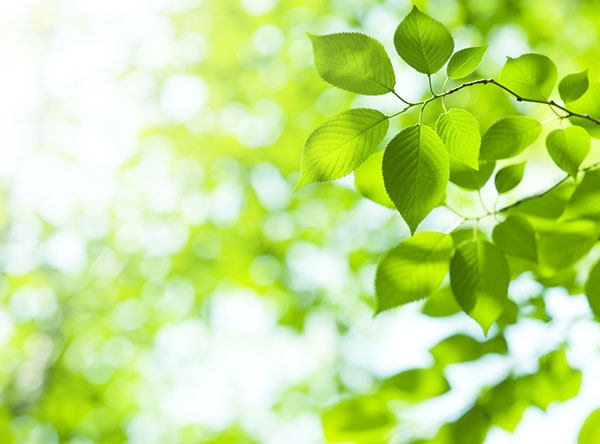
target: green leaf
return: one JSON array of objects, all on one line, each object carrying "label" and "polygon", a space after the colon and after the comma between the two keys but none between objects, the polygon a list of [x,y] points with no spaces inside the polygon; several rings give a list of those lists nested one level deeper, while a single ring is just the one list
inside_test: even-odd
[{"label": "green leaf", "polygon": [[482,46],[478,46],[461,49],[452,55],[447,67],[447,73],[448,77],[458,80],[467,76],[473,72],[479,65],[489,45],[484,45]]},{"label": "green leaf", "polygon": [[344,400],[322,414],[323,431],[327,442],[347,442],[371,444],[377,442],[383,442],[396,423],[396,416],[386,407],[387,400],[377,396],[365,396],[357,398]]},{"label": "green leaf", "polygon": [[571,102],[582,96],[587,90],[589,86],[588,71],[587,69],[581,72],[567,75],[559,82],[559,95],[564,102]]},{"label": "green leaf", "polygon": [[514,58],[507,57],[507,60],[501,72],[500,79],[502,84],[523,98],[546,101],[550,95],[552,91],[557,78],[557,69],[553,61],[548,57],[543,55],[530,53]]},{"label": "green leaf", "polygon": [[509,279],[509,270],[507,261],[502,251],[488,241],[478,239],[464,242],[458,246],[450,264],[450,281],[453,292],[458,302],[466,313],[479,323],[486,335],[490,327],[502,314],[507,298]]},{"label": "green leaf", "polygon": [[385,255],[380,262],[377,270],[375,283],[377,299],[377,313],[404,304],[424,298],[431,295],[440,287],[441,283],[448,271],[449,263],[454,247],[451,236],[443,233],[433,232],[421,232],[412,237],[405,240]]},{"label": "green leaf", "polygon": [[443,143],[432,128],[422,125],[415,125],[400,132],[387,146],[383,160],[383,176],[386,189],[389,195],[413,234],[420,223],[443,199],[449,177],[449,167],[448,156]]},{"label": "green leaf", "polygon": [[524,214],[543,218],[556,219],[561,216],[576,186],[571,182],[564,182],[559,185],[539,195],[524,199],[517,204],[509,208],[506,212],[513,213]]},{"label": "green leaf", "polygon": [[450,161],[450,181],[459,186],[468,190],[476,191],[483,187],[487,182],[495,169],[496,161],[490,161],[480,160],[478,170],[472,168],[463,163],[451,158]]},{"label": "green leaf", "polygon": [[600,260],[591,268],[585,287],[585,292],[590,306],[595,316],[600,317]]},{"label": "green leaf", "polygon": [[578,126],[572,126],[565,129],[556,129],[549,133],[546,139],[546,147],[549,154],[557,166],[570,175],[576,177],[580,166],[589,153],[591,146],[591,141],[589,133],[583,128]]},{"label": "green leaf", "polygon": [[397,28],[394,37],[394,43],[397,51],[401,58],[412,67],[423,74],[433,74],[440,70],[451,56],[454,49],[454,41],[450,33],[444,25],[422,12],[415,5],[410,13],[403,20]]},{"label": "green leaf", "polygon": [[571,219],[585,219],[600,220],[600,169],[587,171],[581,183],[577,186],[566,207],[562,219],[566,220]]},{"label": "green leaf", "polygon": [[519,257],[533,262],[537,262],[537,242],[535,232],[531,224],[525,217],[517,215],[513,215],[508,217],[505,221],[495,226],[492,236],[494,244],[500,248],[505,254]]},{"label": "green leaf", "polygon": [[382,172],[383,151],[378,151],[373,154],[354,171],[355,186],[358,192],[365,197],[381,205],[394,209],[396,208],[388,195],[385,188]]},{"label": "green leaf", "polygon": [[[569,103],[569,109],[580,114],[587,115],[600,120],[600,82],[591,82],[588,89],[579,99]],[[570,117],[569,120],[575,125],[581,126],[587,129],[592,137],[596,138],[600,138],[600,125],[597,124],[587,119],[579,117]]]},{"label": "green leaf", "polygon": [[600,409],[597,409],[590,414],[585,421],[579,434],[578,440],[578,444],[597,444],[600,437]]},{"label": "green leaf", "polygon": [[501,334],[485,342],[480,342],[469,336],[462,334],[456,334],[456,335],[448,337],[434,346],[430,351],[437,364],[443,367],[449,364],[471,361],[478,359],[488,353],[506,354],[508,351],[506,340]]},{"label": "green leaf", "polygon": [[508,158],[518,155],[536,140],[541,133],[542,127],[539,121],[528,117],[520,116],[510,116],[502,119],[493,124],[486,132],[482,139],[480,154],[480,158],[486,160],[496,160]]},{"label": "green leaf", "polygon": [[389,125],[388,118],[379,111],[363,108],[359,108],[342,112],[327,121],[313,132],[306,141],[302,157],[301,176],[297,185],[296,189],[310,183],[338,179],[350,173],[374,152],[385,136]]},{"label": "green leaf", "polygon": [[417,368],[404,371],[384,380],[378,394],[389,399],[416,402],[442,395],[450,390],[450,386],[443,373],[437,366],[432,368]]},{"label": "green leaf", "polygon": [[445,145],[450,157],[462,162],[476,170],[479,168],[479,148],[481,143],[481,139],[478,122],[472,114],[465,110],[454,108],[445,113],[440,114],[436,124],[436,131]]},{"label": "green leaf", "polygon": [[425,303],[422,309],[422,313],[431,317],[448,317],[461,311],[461,309],[453,295],[450,287],[444,286],[427,298]]},{"label": "green leaf", "polygon": [[499,194],[507,193],[516,187],[523,179],[526,162],[524,160],[523,162],[516,164],[509,165],[504,167],[498,171],[495,177],[495,186]]},{"label": "green leaf", "polygon": [[381,95],[394,90],[395,84],[395,76],[391,62],[383,46],[376,40],[366,35],[359,33],[338,33],[321,36],[307,34],[312,41],[316,69],[322,79],[336,87],[355,93],[367,95]]}]

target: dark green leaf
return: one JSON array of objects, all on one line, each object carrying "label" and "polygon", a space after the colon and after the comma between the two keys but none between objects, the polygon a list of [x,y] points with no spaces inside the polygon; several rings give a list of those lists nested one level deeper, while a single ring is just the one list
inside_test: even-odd
[{"label": "dark green leaf", "polygon": [[394,90],[395,84],[395,76],[391,62],[383,46],[376,40],[366,35],[359,33],[339,33],[321,36],[308,34],[312,42],[315,61],[315,67],[322,79],[336,87],[356,93],[368,95],[381,95]]},{"label": "dark green leaf", "polygon": [[556,129],[549,133],[546,139],[546,147],[549,154],[557,166],[570,175],[576,177],[580,166],[590,151],[591,144],[590,135],[584,128],[577,126],[572,126],[565,129]]},{"label": "dark green leaf", "polygon": [[405,129],[396,136],[387,146],[383,160],[383,175],[386,191],[413,233],[421,222],[443,199],[449,177],[449,169],[448,156],[443,143],[432,128],[422,125],[416,125]]},{"label": "dark green leaf", "polygon": [[323,124],[312,133],[306,142],[302,158],[301,175],[296,189],[310,183],[338,179],[350,173],[374,152],[385,136],[389,125],[388,118],[378,111],[372,109],[360,108],[342,112]]},{"label": "dark green leaf", "polygon": [[377,311],[378,312],[427,297],[437,290],[448,271],[449,263],[454,247],[451,236],[443,233],[433,232],[421,232],[410,238],[406,239],[395,248],[389,251],[382,259],[377,269],[375,286],[378,304]]},{"label": "dark green leaf", "polygon": [[447,70],[448,77],[455,79],[461,79],[472,73],[479,65],[489,45],[488,45],[465,48],[458,51],[453,55],[448,63]]},{"label": "dark green leaf", "polygon": [[472,114],[465,110],[454,108],[445,113],[440,114],[436,124],[436,131],[445,145],[450,157],[464,163],[470,167],[477,170],[479,166],[478,158],[481,141],[478,122]]},{"label": "dark green leaf", "polygon": [[538,260],[537,253],[537,242],[535,232],[532,226],[524,216],[514,215],[508,217],[505,221],[497,225],[494,229],[492,236],[493,241],[505,254],[515,256],[535,262]]},{"label": "dark green leaf", "polygon": [[522,181],[524,173],[526,163],[525,161],[520,163],[506,166],[498,171],[495,177],[495,186],[497,190],[500,194],[509,192],[517,186]]},{"label": "dark green leaf", "polygon": [[581,72],[567,75],[559,82],[559,95],[564,102],[571,102],[582,96],[587,90],[589,86],[588,71],[587,69]]},{"label": "dark green leaf", "polygon": [[411,11],[400,24],[396,30],[394,37],[394,42],[397,52],[403,60],[419,72],[426,74],[433,74],[440,70],[451,56],[454,49],[454,41],[449,31],[439,22],[417,9],[414,5]]},{"label": "dark green leaf", "polygon": [[566,220],[583,218],[585,219],[600,220],[600,169],[587,171],[581,183],[576,188],[567,205],[562,218]]},{"label": "dark green leaf", "polygon": [[486,160],[494,160],[503,159],[515,156],[519,154],[535,141],[541,133],[542,127],[539,121],[528,117],[520,116],[510,116],[500,120],[492,125],[483,136],[480,153],[480,158]]},{"label": "dark green leaf", "polygon": [[546,101],[551,93],[557,78],[557,69],[553,61],[546,56],[538,54],[525,54],[517,58],[508,58],[501,72],[500,79],[502,84],[523,98]]}]

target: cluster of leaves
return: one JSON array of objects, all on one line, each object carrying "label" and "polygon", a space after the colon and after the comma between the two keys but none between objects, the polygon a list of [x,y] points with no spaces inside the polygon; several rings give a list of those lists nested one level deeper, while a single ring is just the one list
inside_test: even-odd
[{"label": "cluster of leaves", "polygon": [[[388,116],[376,110],[361,108],[345,111],[327,121],[311,134],[305,145],[298,188],[313,182],[336,180],[354,171],[356,190],[378,203],[397,209],[413,235],[385,254],[378,267],[376,277],[377,312],[431,296],[438,290],[449,272],[451,292],[462,309],[480,324],[485,334],[507,307],[509,281],[524,272],[530,271],[546,286],[563,286],[571,291],[578,291],[574,267],[597,243],[600,232],[600,168],[596,165],[581,168],[591,149],[591,136],[600,137],[600,83],[589,83],[587,71],[568,75],[559,82],[558,91],[564,105],[550,99],[558,77],[557,67],[547,56],[532,53],[507,59],[499,79],[481,79],[467,82],[446,90],[447,81],[462,79],[474,72],[481,62],[488,45],[454,50],[454,41],[449,31],[440,23],[414,7],[399,25],[393,38],[398,55],[411,67],[427,76],[431,96],[419,102],[406,101],[395,91],[396,81],[392,64],[383,46],[371,37],[358,33],[341,33],[321,36],[309,35],[313,45],[316,70],[323,79],[334,86],[359,94],[372,95],[393,94],[406,105],[398,112]],[[552,109],[561,125],[547,135],[546,144],[548,153],[556,165],[567,173],[565,178],[545,192],[520,200],[508,206],[476,216],[464,216],[446,203],[446,190],[449,180],[467,192],[479,192],[495,171],[497,162],[522,154],[541,135],[542,123],[530,117],[517,115],[505,117],[492,124],[482,137],[477,118],[465,109],[445,109],[444,98],[465,88],[487,83],[500,88],[520,101],[544,104]],[[461,218],[452,232],[415,232],[425,217],[438,206],[446,206]],[[499,196],[514,189],[523,179],[526,163],[506,164],[495,173],[494,183]],[[391,139],[384,151],[377,151],[389,128],[389,119],[419,106],[419,122],[403,130]],[[599,262],[590,269],[585,290],[593,312],[600,316],[600,266]],[[433,128],[420,122],[427,103],[440,99],[444,110]],[[447,76],[442,92],[434,93],[430,78],[446,65]],[[489,238],[477,228],[478,220],[493,216],[498,222]],[[461,227],[468,222],[473,224],[472,236],[465,236]],[[565,120],[572,124],[563,129]]]}]

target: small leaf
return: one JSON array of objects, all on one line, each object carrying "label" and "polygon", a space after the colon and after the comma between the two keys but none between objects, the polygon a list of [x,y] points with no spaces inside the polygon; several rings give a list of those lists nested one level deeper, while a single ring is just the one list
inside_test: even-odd
[{"label": "small leaf", "polygon": [[497,190],[500,194],[509,192],[517,186],[523,179],[526,162],[525,161],[520,163],[506,166],[498,171],[495,177],[495,186]]},{"label": "small leaf", "polygon": [[577,444],[597,444],[600,437],[600,409],[597,409],[590,414],[585,421],[580,431]]},{"label": "small leaf", "polygon": [[489,45],[485,45],[481,46],[478,46],[461,49],[454,54],[448,63],[447,72],[448,77],[458,80],[467,76],[473,72],[479,65]]},{"label": "small leaf", "polygon": [[563,182],[560,185],[549,190],[540,195],[536,195],[522,200],[517,204],[510,207],[507,211],[509,213],[514,213],[530,215],[542,218],[555,219],[559,218],[563,212],[576,186],[571,182]]},{"label": "small leaf", "polygon": [[542,127],[539,121],[528,117],[520,116],[509,116],[498,121],[491,126],[484,135],[482,139],[480,154],[480,158],[486,160],[496,160],[508,158],[518,155],[534,142],[541,133]]},{"label": "small leaf", "polygon": [[587,69],[581,72],[567,75],[559,82],[559,95],[564,102],[571,102],[581,97],[587,90],[589,86],[588,71]]},{"label": "small leaf", "polygon": [[394,90],[395,84],[395,76],[391,62],[383,46],[376,40],[364,34],[347,32],[320,36],[309,34],[313,47],[315,62],[315,67],[322,79],[336,87],[359,94],[370,95],[381,95]]},{"label": "small leaf", "polygon": [[479,167],[479,148],[481,143],[481,139],[478,122],[472,114],[465,110],[454,108],[445,113],[440,114],[436,124],[436,131],[445,145],[450,157],[462,162],[471,167],[477,170]]},{"label": "small leaf", "polygon": [[440,368],[436,367],[430,368],[415,368],[404,371],[388,378],[383,381],[377,394],[383,397],[393,400],[400,400],[412,402],[418,402],[444,394],[450,390],[449,384]]},{"label": "small leaf", "polygon": [[378,151],[373,154],[354,171],[355,186],[358,192],[367,198],[381,205],[394,209],[396,208],[388,195],[385,188],[382,172],[383,151]]},{"label": "small leaf", "polygon": [[429,296],[437,290],[448,271],[449,263],[454,247],[451,236],[437,232],[421,232],[412,237],[405,240],[385,255],[379,264],[377,271],[375,284],[378,304],[377,313],[401,305],[421,299]]},{"label": "small leaf", "polygon": [[397,28],[394,37],[394,42],[397,52],[403,60],[419,72],[426,74],[433,74],[440,70],[451,56],[454,49],[454,41],[450,33],[444,25],[422,12],[415,5],[410,13],[403,20]]},{"label": "small leaf", "polygon": [[495,168],[496,162],[494,161],[479,160],[479,170],[474,169],[461,162],[450,158],[450,181],[463,188],[474,191],[481,189],[487,182],[491,176]]},{"label": "small leaf", "polygon": [[546,139],[546,145],[548,153],[558,167],[572,176],[576,177],[580,166],[589,153],[591,146],[591,141],[589,133],[583,128],[578,126],[572,126],[565,129],[556,129],[549,133]]},{"label": "small leaf", "polygon": [[[570,110],[584,115],[588,115],[593,118],[600,119],[600,82],[591,82],[588,89],[579,99],[568,104]],[[591,136],[600,140],[600,125],[597,124],[587,119],[579,117],[570,117],[569,120],[575,125],[581,126],[587,129]]]},{"label": "small leaf", "polygon": [[585,292],[590,306],[593,312],[596,317],[600,317],[600,260],[591,268],[585,287]]},{"label": "small leaf", "polygon": [[508,58],[501,72],[500,78],[502,84],[523,98],[546,101],[550,95],[552,91],[557,78],[557,69],[553,61],[546,56],[538,54],[525,54],[517,58]]},{"label": "small leaf", "polygon": [[420,223],[443,199],[449,177],[449,165],[448,156],[443,143],[432,128],[422,125],[416,125],[405,129],[392,139],[386,148],[383,160],[383,175],[386,191],[408,225],[413,234]]},{"label": "small leaf", "polygon": [[473,240],[464,242],[458,246],[450,265],[450,279],[453,292],[458,302],[466,313],[479,323],[486,335],[490,326],[502,315],[507,298],[509,279],[508,263],[501,250],[486,240]]},{"label": "small leaf", "polygon": [[576,188],[565,209],[562,219],[585,219],[600,220],[600,169],[587,171],[581,183]]},{"label": "small leaf", "polygon": [[389,125],[388,118],[379,111],[363,108],[359,108],[342,112],[329,120],[315,130],[309,137],[305,145],[302,158],[301,175],[296,189],[310,183],[338,179],[350,173],[374,152],[385,136]]},{"label": "small leaf", "polygon": [[514,215],[508,217],[505,221],[497,225],[494,229],[492,236],[493,242],[497,246],[506,254],[522,258],[533,262],[537,262],[537,242],[535,232],[532,226],[524,216]]}]

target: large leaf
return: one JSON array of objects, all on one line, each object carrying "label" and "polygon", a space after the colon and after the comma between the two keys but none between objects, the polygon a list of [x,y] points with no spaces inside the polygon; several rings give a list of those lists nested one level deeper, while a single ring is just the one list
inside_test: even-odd
[{"label": "large leaf", "polygon": [[342,112],[329,120],[314,131],[307,140],[304,149],[302,158],[301,175],[296,189],[310,183],[337,179],[349,174],[375,151],[387,132],[389,123],[387,117],[380,112],[373,109],[359,108]]},{"label": "large leaf", "polygon": [[[588,90],[578,99],[568,105],[569,109],[583,115],[587,115],[600,120],[600,82],[592,82],[589,86]],[[579,117],[570,117],[570,120],[573,124],[581,126],[587,129],[592,137],[596,138],[600,138],[600,125],[587,119]]]},{"label": "large leaf", "polygon": [[585,292],[590,306],[595,316],[600,317],[600,260],[591,268],[585,287]]},{"label": "large leaf", "polygon": [[481,139],[478,122],[472,114],[463,109],[454,108],[445,113],[440,114],[436,124],[436,131],[445,145],[450,157],[460,161],[477,170],[479,167],[479,148],[481,143]]},{"label": "large leaf", "polygon": [[412,237],[407,239],[386,254],[379,264],[376,275],[377,313],[381,311],[424,298],[432,294],[437,290],[448,271],[450,259],[454,248],[451,236],[437,232],[421,232]]},{"label": "large leaf", "polygon": [[530,261],[537,262],[537,242],[535,232],[532,226],[525,217],[517,215],[513,215],[508,217],[505,221],[495,226],[492,236],[494,244],[500,248],[505,254],[519,257]]},{"label": "large leaf", "polygon": [[502,314],[507,298],[509,279],[508,263],[502,251],[488,241],[479,239],[461,243],[457,248],[454,256],[451,261],[450,270],[450,279],[453,292],[458,302],[466,313],[478,322],[486,335],[490,327]]},{"label": "large leaf", "polygon": [[590,135],[584,128],[577,126],[572,126],[565,129],[556,129],[549,133],[546,139],[546,147],[549,154],[557,166],[570,175],[576,177],[580,166],[590,151],[591,144]]},{"label": "large leaf", "polygon": [[561,219],[578,219],[580,218],[596,220],[600,220],[600,169],[587,171],[581,183],[576,188],[567,205],[563,215]]},{"label": "large leaf", "polygon": [[567,75],[559,82],[559,95],[564,102],[571,102],[582,96],[587,90],[589,86],[588,70],[584,70],[584,71],[577,73]]},{"label": "large leaf", "polygon": [[472,73],[479,65],[489,45],[485,45],[481,46],[478,46],[461,49],[452,55],[447,67],[447,76],[454,79],[461,79]]},{"label": "large leaf", "polygon": [[450,161],[450,181],[459,186],[468,190],[476,191],[483,187],[487,182],[495,169],[496,161],[486,161],[480,160],[478,170],[472,168],[463,163],[451,158]]},{"label": "large leaf", "polygon": [[523,179],[526,161],[506,166],[500,169],[497,173],[495,177],[495,186],[497,190],[500,194],[509,192],[517,186]]},{"label": "large leaf", "polygon": [[339,33],[321,36],[309,34],[313,47],[315,62],[315,67],[320,76],[327,82],[339,88],[356,93],[368,95],[380,95],[393,91],[395,84],[395,76],[391,62],[383,46],[376,40],[366,35],[359,33]]},{"label": "large leaf", "polygon": [[546,101],[551,93],[557,78],[557,69],[553,61],[546,56],[538,54],[525,54],[517,58],[508,58],[501,72],[500,79],[502,84],[523,98]]},{"label": "large leaf", "polygon": [[443,143],[432,128],[422,125],[416,125],[405,129],[396,136],[387,146],[383,160],[383,174],[385,186],[388,194],[413,233],[424,218],[430,213],[432,209],[439,205],[444,196],[449,177],[449,169],[448,156]]},{"label": "large leaf", "polygon": [[378,151],[373,154],[354,171],[355,186],[358,192],[367,198],[381,205],[394,209],[396,208],[388,195],[385,189],[382,172],[383,151]]},{"label": "large leaf", "polygon": [[540,122],[534,119],[522,116],[510,116],[502,119],[493,124],[486,132],[482,139],[480,154],[480,158],[484,160],[496,160],[508,158],[515,156],[519,154],[535,141],[540,134],[542,129]]},{"label": "large leaf", "polygon": [[403,20],[397,28],[394,37],[394,43],[397,51],[404,61],[418,71],[425,74],[432,74],[440,70],[451,56],[454,49],[454,41],[449,31],[440,22],[421,12],[415,5],[410,13]]},{"label": "large leaf", "polygon": [[600,440],[600,409],[597,409],[590,414],[585,421],[580,431],[578,438],[578,444],[597,444]]}]

